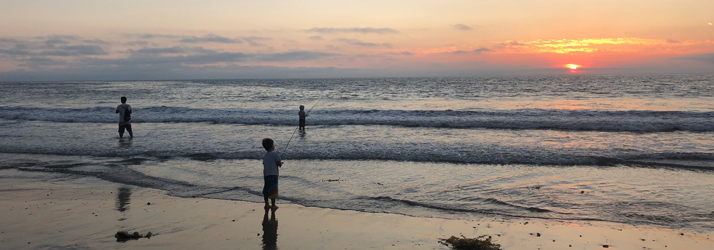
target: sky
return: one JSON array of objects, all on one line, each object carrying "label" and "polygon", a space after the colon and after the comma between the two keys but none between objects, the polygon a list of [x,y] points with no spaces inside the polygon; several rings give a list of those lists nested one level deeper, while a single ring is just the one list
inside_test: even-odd
[{"label": "sky", "polygon": [[568,0],[440,0],[361,0],[357,1],[311,0],[294,1],[282,0],[245,1],[237,0],[82,0],[0,0],[0,81],[71,80],[141,80],[186,79],[346,77],[465,76],[496,75],[585,74],[698,73],[714,73],[714,1],[708,0]]}]

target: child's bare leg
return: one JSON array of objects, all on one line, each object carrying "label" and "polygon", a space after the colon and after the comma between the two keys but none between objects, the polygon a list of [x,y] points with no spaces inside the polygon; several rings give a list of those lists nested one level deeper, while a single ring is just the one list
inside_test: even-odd
[{"label": "child's bare leg", "polygon": [[271,199],[272,205],[272,210],[274,211],[278,209],[278,208],[275,204],[276,199]]},{"label": "child's bare leg", "polygon": [[[265,207],[263,207],[267,209],[271,207],[268,201],[268,197],[266,195],[264,198],[265,202]],[[273,202],[274,204],[274,199]]]}]

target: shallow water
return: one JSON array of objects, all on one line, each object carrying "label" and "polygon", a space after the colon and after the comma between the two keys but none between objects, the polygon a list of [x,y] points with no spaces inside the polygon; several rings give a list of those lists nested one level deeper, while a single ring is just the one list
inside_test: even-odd
[{"label": "shallow water", "polygon": [[[430,217],[456,218],[487,216],[590,220],[712,230],[714,226],[714,185],[711,180],[714,167],[714,77],[703,75],[655,75],[647,76],[575,76],[471,78],[412,78],[115,82],[0,83],[0,169],[64,173],[69,176],[91,176],[115,182],[167,190],[174,195],[262,202],[261,138],[273,137],[286,163],[280,175],[282,200],[308,206]],[[115,110],[120,95],[127,95],[133,108],[134,139],[118,139]],[[307,133],[295,132],[299,104],[309,110]]]},{"label": "shallow water", "polygon": [[[501,216],[505,218],[533,218],[604,221],[632,224],[655,225],[671,228],[686,228],[698,230],[714,230],[714,217],[711,210],[714,203],[710,198],[714,193],[713,172],[676,169],[631,167],[624,165],[608,167],[586,166],[539,166],[515,164],[506,165],[384,161],[293,160],[285,162],[280,179],[281,200],[309,206],[383,213],[395,213],[421,217],[460,218],[477,218],[481,216]],[[192,158],[136,157],[127,158],[12,154],[2,156],[1,167],[30,172],[57,172],[74,176],[92,176],[114,182],[168,190],[170,195],[261,202],[262,168],[260,160],[206,159],[199,155]]]}]

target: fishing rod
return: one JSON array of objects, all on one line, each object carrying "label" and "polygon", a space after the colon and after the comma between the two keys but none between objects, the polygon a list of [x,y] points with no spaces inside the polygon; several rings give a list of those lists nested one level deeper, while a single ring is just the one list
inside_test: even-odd
[{"label": "fishing rod", "polygon": [[[287,150],[289,145],[291,141],[294,136],[295,132],[299,129],[299,125],[298,128],[295,129],[286,145],[284,149],[283,155],[281,157],[282,160],[287,153]],[[317,105],[324,96],[325,95],[321,95],[320,97],[306,113],[306,115],[307,117],[310,111]]]},{"label": "fishing rod", "polygon": [[311,111],[320,101],[323,97],[325,95],[321,95],[321,96],[310,109],[306,112],[306,117],[308,113],[309,115],[309,111],[310,113]]}]

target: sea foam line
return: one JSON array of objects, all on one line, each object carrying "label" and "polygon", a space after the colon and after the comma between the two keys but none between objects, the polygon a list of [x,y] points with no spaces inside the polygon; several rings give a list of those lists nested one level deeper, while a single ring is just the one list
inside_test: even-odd
[{"label": "sea foam line", "polygon": [[[328,126],[339,125],[375,125],[413,127],[454,128],[527,129],[577,131],[642,132],[646,133],[657,132],[687,131],[692,132],[714,132],[714,112],[676,111],[606,111],[584,110],[531,109],[478,111],[430,110],[353,110],[317,109],[312,112],[308,122],[311,126],[322,125]],[[243,109],[239,108],[219,109],[209,109],[161,106],[157,107],[136,108],[132,118],[134,123],[203,123],[226,124],[263,125],[294,126],[297,120],[297,110]],[[115,123],[118,119],[112,107],[99,107],[75,109],[62,108],[5,107],[0,107],[0,119],[22,121],[39,121],[69,123]]]}]

